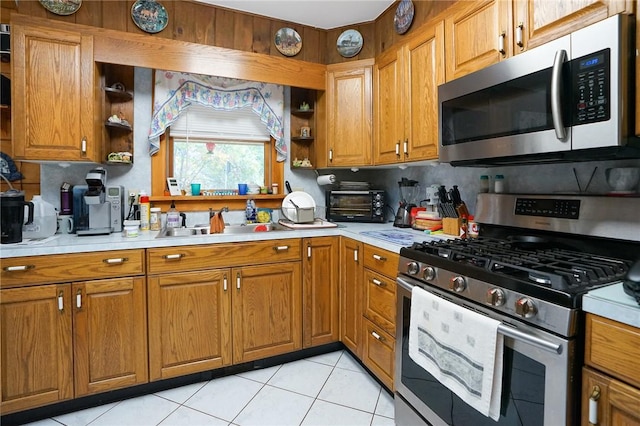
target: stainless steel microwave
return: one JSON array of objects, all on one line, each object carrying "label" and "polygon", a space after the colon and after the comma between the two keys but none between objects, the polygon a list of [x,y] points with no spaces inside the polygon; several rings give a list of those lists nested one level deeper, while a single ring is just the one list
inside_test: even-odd
[{"label": "stainless steel microwave", "polygon": [[476,72],[439,86],[439,160],[456,165],[482,165],[617,158],[640,158],[640,140],[632,135],[635,115],[632,28],[628,15],[617,15]]},{"label": "stainless steel microwave", "polygon": [[384,222],[385,193],[381,190],[332,190],[326,192],[326,219],[335,222],[355,222],[378,223]]}]

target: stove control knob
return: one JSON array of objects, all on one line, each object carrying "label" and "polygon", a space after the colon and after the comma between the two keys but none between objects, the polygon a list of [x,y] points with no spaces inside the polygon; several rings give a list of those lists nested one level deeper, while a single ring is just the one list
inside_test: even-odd
[{"label": "stove control knob", "polygon": [[498,288],[492,288],[487,291],[486,298],[486,302],[491,305],[498,307],[504,305],[506,299],[505,294],[503,290]]},{"label": "stove control knob", "polygon": [[420,270],[420,267],[418,263],[416,262],[411,262],[407,264],[407,273],[411,275],[417,275]]},{"label": "stove control knob", "polygon": [[466,288],[466,284],[465,279],[461,276],[457,276],[450,279],[450,284],[449,288],[454,291],[459,293],[464,291]]},{"label": "stove control knob", "polygon": [[532,300],[526,297],[521,297],[516,301],[515,310],[517,314],[524,318],[530,318],[534,317],[537,313],[537,308]]},{"label": "stove control knob", "polygon": [[428,281],[429,281],[433,280],[436,276],[436,272],[435,268],[431,266],[426,266],[423,272],[423,278]]}]

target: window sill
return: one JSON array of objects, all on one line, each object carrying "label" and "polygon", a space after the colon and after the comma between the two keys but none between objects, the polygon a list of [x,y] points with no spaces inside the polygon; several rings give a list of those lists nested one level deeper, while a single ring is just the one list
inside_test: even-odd
[{"label": "window sill", "polygon": [[213,196],[150,196],[151,204],[155,207],[161,207],[163,212],[167,211],[170,207],[172,201],[175,202],[176,207],[180,212],[197,211],[202,211],[210,209],[217,210],[227,206],[231,210],[243,210],[246,206],[246,200],[251,199],[255,200],[257,207],[279,209],[286,194],[254,194],[250,195],[235,195]]}]

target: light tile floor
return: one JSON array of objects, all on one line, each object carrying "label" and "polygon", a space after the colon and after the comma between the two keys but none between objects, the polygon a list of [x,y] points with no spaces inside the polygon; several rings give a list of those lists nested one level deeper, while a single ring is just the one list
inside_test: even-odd
[{"label": "light tile floor", "polygon": [[326,354],[263,369],[247,372],[181,387],[67,414],[32,423],[31,426],[74,426],[167,425],[262,426],[270,425],[337,426],[390,426],[394,425],[394,410],[392,397],[344,350]]}]

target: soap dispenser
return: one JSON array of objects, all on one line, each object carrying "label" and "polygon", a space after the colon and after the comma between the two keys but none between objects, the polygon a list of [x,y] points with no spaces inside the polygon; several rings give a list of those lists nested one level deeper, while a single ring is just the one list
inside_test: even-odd
[{"label": "soap dispenser", "polygon": [[167,213],[166,227],[169,228],[179,228],[180,226],[180,214],[175,207],[175,202],[172,200],[171,206]]}]

